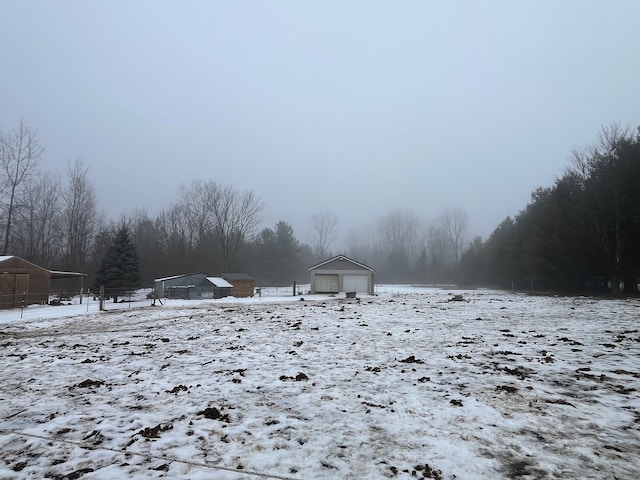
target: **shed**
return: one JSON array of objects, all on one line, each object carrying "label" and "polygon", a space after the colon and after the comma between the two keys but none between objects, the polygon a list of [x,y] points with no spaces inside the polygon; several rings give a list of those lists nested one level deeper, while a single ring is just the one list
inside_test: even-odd
[{"label": "shed", "polygon": [[[206,277],[206,281],[211,285],[211,297],[216,298],[221,298],[231,296],[233,295],[234,286],[222,278],[218,277]],[[203,290],[203,296],[210,296],[205,294]]]},{"label": "shed", "polygon": [[338,255],[315,265],[309,268],[311,274],[310,285],[311,293],[327,293],[350,292],[374,294],[374,278],[375,270],[370,267],[345,256],[346,255]]},{"label": "shed", "polygon": [[244,273],[223,273],[221,277],[233,285],[234,297],[253,297],[255,292],[255,279],[249,275]]},{"label": "shed", "polygon": [[188,298],[202,297],[202,290],[203,284],[210,283],[206,281],[207,273],[197,272],[195,273],[183,274],[154,279],[154,291],[156,296],[160,298]]}]

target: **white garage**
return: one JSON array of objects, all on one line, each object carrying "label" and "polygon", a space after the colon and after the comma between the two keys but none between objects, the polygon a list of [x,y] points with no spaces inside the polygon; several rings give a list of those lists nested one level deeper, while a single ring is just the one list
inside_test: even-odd
[{"label": "white garage", "polygon": [[309,268],[311,275],[311,293],[327,293],[350,292],[373,294],[374,290],[374,269],[368,266],[347,257],[343,255],[339,255],[313,266]]}]

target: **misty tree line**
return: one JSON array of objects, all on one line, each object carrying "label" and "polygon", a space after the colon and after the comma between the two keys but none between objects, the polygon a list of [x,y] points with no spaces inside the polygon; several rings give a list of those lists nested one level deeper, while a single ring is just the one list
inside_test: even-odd
[{"label": "misty tree line", "polygon": [[518,214],[503,221],[486,241],[476,238],[464,254],[461,263],[461,278],[468,283],[523,289],[563,291],[585,291],[608,290],[618,294],[621,285],[625,292],[636,292],[640,270],[640,128],[635,132],[614,125],[603,129],[596,143],[588,147],[574,150],[570,164],[563,175],[550,187],[540,188],[532,193],[531,202]]},{"label": "misty tree line", "polygon": [[[306,284],[309,280],[309,267],[338,253],[343,253],[376,269],[376,275],[379,281],[420,282],[453,281],[457,276],[458,262],[464,250],[467,214],[461,210],[445,211],[438,221],[428,226],[410,212],[393,212],[382,218],[369,230],[352,232],[347,247],[337,251],[332,248],[336,240],[338,223],[337,217],[327,212],[313,214],[310,219],[310,243],[304,243],[297,238],[292,225],[282,219],[272,227],[258,229],[261,222],[262,202],[249,191],[241,192],[232,187],[199,180],[187,187],[181,186],[177,201],[154,218],[149,217],[144,210],[135,211],[132,215],[122,217],[119,222],[127,225],[137,249],[143,284],[149,285],[152,279],[168,275],[199,271],[215,274],[229,272],[250,273],[262,285],[290,285],[294,282]],[[102,252],[97,252],[96,259],[100,258]]]},{"label": "misty tree line", "polygon": [[467,217],[463,210],[447,210],[433,224],[428,224],[409,211],[392,212],[364,231],[353,230],[348,237],[348,245],[340,251],[332,250],[337,236],[338,219],[329,212],[313,214],[310,219],[311,245],[298,241],[291,225],[282,219],[271,228],[258,229],[264,204],[250,191],[243,191],[211,181],[196,181],[179,189],[176,201],[153,218],[143,209],[134,208],[116,220],[106,218],[98,204],[94,188],[88,177],[88,168],[81,160],[70,163],[62,175],[39,169],[43,150],[36,132],[21,120],[14,129],[0,131],[0,233],[0,254],[15,255],[50,269],[88,273],[88,285],[92,284],[104,258],[121,228],[126,227],[136,248],[142,285],[150,285],[154,278],[176,274],[199,271],[215,274],[235,271],[250,273],[262,284],[281,285],[308,281],[308,267],[337,253],[343,253],[375,268],[380,281],[408,281],[421,282],[454,281],[465,244]]},{"label": "misty tree line", "polygon": [[150,285],[155,277],[199,271],[215,274],[235,271],[253,274],[261,284],[286,285],[308,282],[308,267],[339,252],[375,268],[377,281],[428,283],[456,282],[520,289],[580,291],[603,289],[634,291],[640,272],[640,128],[636,133],[613,126],[603,130],[596,144],[574,152],[571,163],[553,185],[533,191],[530,204],[515,216],[506,218],[487,239],[467,239],[467,213],[460,209],[447,209],[434,221],[428,222],[408,209],[388,213],[369,226],[347,232],[345,245],[335,250],[338,227],[337,216],[327,212],[310,216],[310,244],[298,241],[291,225],[282,219],[271,228],[258,229],[262,220],[263,202],[250,191],[243,191],[211,181],[196,181],[179,189],[176,201],[153,218],[143,209],[133,209],[116,220],[106,218],[98,206],[94,189],[88,178],[88,169],[80,160],[69,164],[65,173],[55,174],[39,170],[43,150],[36,132],[22,121],[13,129],[0,131],[0,254],[16,255],[49,269],[87,272],[91,284],[119,229],[126,227],[138,252],[142,285]]},{"label": "misty tree line", "polygon": [[22,121],[10,131],[0,131],[0,195],[2,214],[0,218],[0,251],[4,255],[18,255],[34,263],[52,268],[65,267],[71,271],[85,267],[104,229],[104,223],[99,213],[93,188],[87,179],[87,168],[79,161],[69,165],[65,176],[38,171],[38,163],[43,151],[36,132]]},{"label": "misty tree line", "polygon": [[460,260],[468,242],[468,217],[466,211],[458,208],[445,210],[433,222],[422,218],[410,210],[399,210],[388,213],[368,228],[351,231],[348,235],[346,249],[347,255],[375,268],[377,280],[386,282],[411,283],[452,283],[458,280]]}]

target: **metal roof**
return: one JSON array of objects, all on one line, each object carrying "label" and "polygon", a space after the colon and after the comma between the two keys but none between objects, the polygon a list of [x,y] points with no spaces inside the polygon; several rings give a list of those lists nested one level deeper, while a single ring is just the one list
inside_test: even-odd
[{"label": "metal roof", "polygon": [[255,279],[251,276],[247,274],[243,273],[223,273],[222,276],[227,279],[232,280],[253,280]]},{"label": "metal roof", "polygon": [[222,288],[233,288],[233,285],[228,282],[222,278],[218,277],[206,277],[207,280],[211,283],[217,287]]},{"label": "metal roof", "polygon": [[41,270],[48,272],[51,279],[76,278],[86,276],[88,275],[80,272],[59,271],[53,270],[49,270],[41,266],[35,264],[29,261],[17,256],[11,255],[4,255],[0,257],[0,263],[7,261],[14,258],[18,260],[26,263]]},{"label": "metal roof", "polygon": [[82,277],[85,276],[89,276],[86,274],[78,272],[56,271],[50,271],[50,278],[53,279],[74,278]]},{"label": "metal roof", "polygon": [[155,282],[161,281],[165,281],[183,277],[186,277],[194,275],[207,275],[203,272],[191,272],[193,273],[182,274],[170,276],[159,278],[154,279]]}]

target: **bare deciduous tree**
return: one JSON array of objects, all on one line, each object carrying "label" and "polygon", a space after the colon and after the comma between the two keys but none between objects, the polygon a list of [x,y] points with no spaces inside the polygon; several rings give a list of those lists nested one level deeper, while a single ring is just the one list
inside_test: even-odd
[{"label": "bare deciduous tree", "polygon": [[335,234],[335,230],[338,221],[336,216],[328,212],[314,213],[311,218],[312,229],[311,233],[312,247],[315,255],[318,260],[323,259],[328,253]]},{"label": "bare deciduous tree", "polygon": [[6,197],[6,222],[2,249],[4,253],[8,253],[11,247],[11,236],[12,224],[18,196],[21,192],[20,188],[33,172],[41,155],[42,151],[36,131],[32,130],[21,120],[16,128],[8,132],[0,132],[0,174]]},{"label": "bare deciduous tree", "polygon": [[442,217],[442,224],[444,228],[453,253],[454,255],[456,268],[458,268],[460,264],[460,259],[466,246],[466,234],[468,226],[468,217],[465,210],[458,208],[453,209],[446,209]]},{"label": "bare deciduous tree", "polygon": [[54,265],[59,259],[59,247],[61,239],[60,220],[60,183],[57,175],[37,175],[28,181],[22,199],[22,207],[20,211],[20,219],[19,234],[22,240],[23,250],[18,254],[38,264],[45,265]]},{"label": "bare deciduous tree", "polygon": [[348,232],[346,236],[346,254],[353,259],[366,264],[371,264],[373,263],[379,248],[376,235],[375,229],[369,225],[363,228],[352,227]]},{"label": "bare deciduous tree", "polygon": [[211,188],[215,187],[216,193],[212,198],[215,202],[212,206],[214,215],[214,231],[218,241],[221,255],[221,271],[227,273],[232,264],[239,247],[243,241],[252,236],[259,222],[263,204],[251,191],[239,192],[231,186],[221,186],[213,183]]},{"label": "bare deciduous tree", "polygon": [[427,231],[425,248],[429,259],[430,270],[429,274],[433,280],[442,280],[451,262],[453,257],[447,237],[446,229],[443,222],[443,218],[441,217],[429,225]]},{"label": "bare deciduous tree", "polygon": [[416,259],[420,245],[422,226],[422,222],[412,211],[406,210],[399,210],[390,213],[381,219],[379,223],[379,236],[383,250],[390,254],[392,253],[405,255],[408,261],[412,262]]},{"label": "bare deciduous tree", "polygon": [[79,159],[72,165],[68,164],[68,182],[62,193],[63,209],[62,221],[64,238],[63,247],[64,262],[67,268],[76,269],[82,268],[87,261],[92,241],[97,232],[101,221],[97,206],[94,189],[87,177],[88,168]]},{"label": "bare deciduous tree", "polygon": [[190,188],[182,188],[180,194],[181,199],[178,207],[185,223],[179,227],[188,240],[189,247],[196,250],[201,249],[211,250],[212,245],[217,246],[216,255],[209,255],[209,258],[217,259],[222,272],[228,271],[242,242],[252,236],[260,220],[259,215],[263,208],[262,204],[251,191],[238,192],[231,186],[224,186],[212,181],[207,182],[195,181]]},{"label": "bare deciduous tree", "polygon": [[182,187],[180,190],[180,207],[184,215],[185,231],[187,240],[189,247],[197,250],[206,246],[207,241],[213,222],[213,215],[212,206],[215,202],[215,197],[217,194],[218,186],[211,182],[194,181],[189,189]]}]

